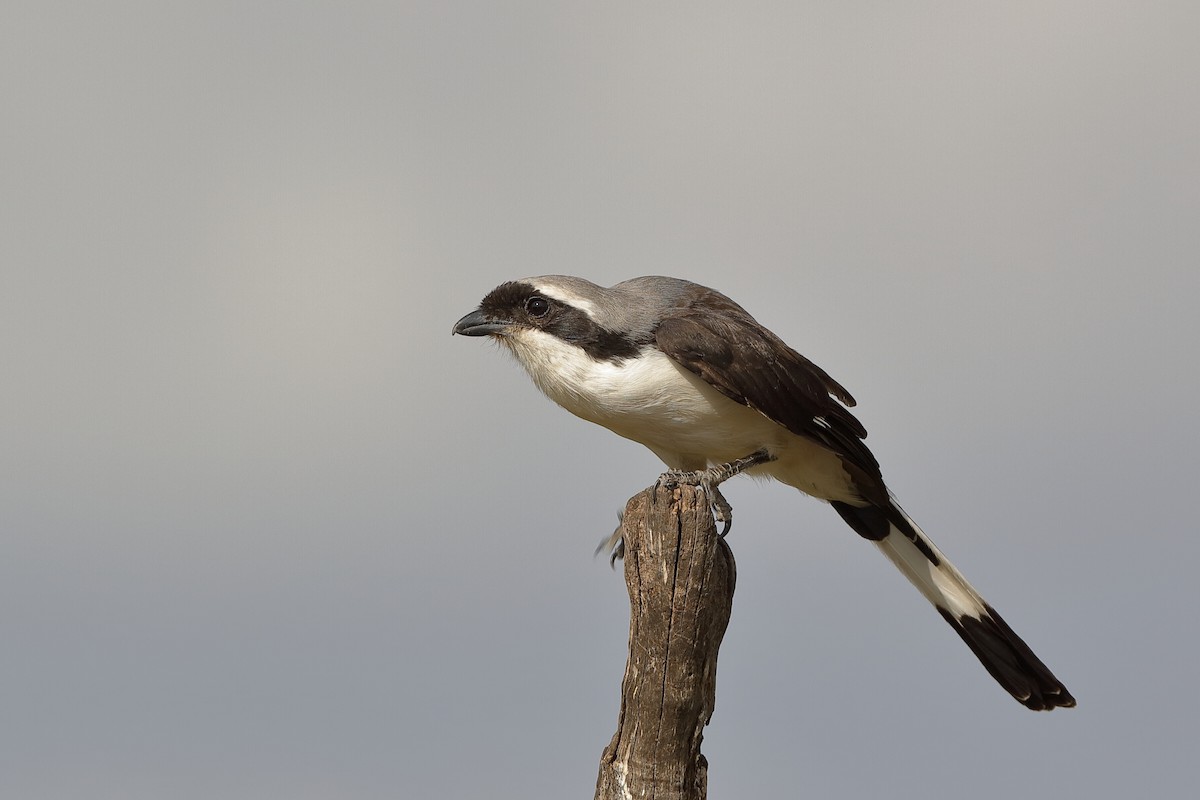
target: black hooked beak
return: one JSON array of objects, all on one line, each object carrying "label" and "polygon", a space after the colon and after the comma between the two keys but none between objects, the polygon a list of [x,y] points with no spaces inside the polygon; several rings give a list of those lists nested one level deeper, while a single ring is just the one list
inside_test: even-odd
[{"label": "black hooked beak", "polygon": [[469,336],[503,335],[508,329],[511,323],[507,320],[501,319],[495,319],[486,314],[481,310],[476,310],[460,319],[453,327],[452,334],[458,334]]}]

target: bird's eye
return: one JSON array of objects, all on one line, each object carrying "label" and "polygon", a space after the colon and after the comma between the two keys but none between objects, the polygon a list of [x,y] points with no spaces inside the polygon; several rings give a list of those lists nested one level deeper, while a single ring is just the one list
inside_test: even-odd
[{"label": "bird's eye", "polygon": [[525,302],[525,309],[532,317],[543,317],[548,313],[550,306],[549,302],[542,297],[538,296],[529,297]]}]

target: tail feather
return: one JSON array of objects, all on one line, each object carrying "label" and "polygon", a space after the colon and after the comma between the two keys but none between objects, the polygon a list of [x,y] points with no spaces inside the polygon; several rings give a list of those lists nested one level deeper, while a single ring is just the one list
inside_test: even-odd
[{"label": "tail feather", "polygon": [[922,593],[955,630],[997,682],[1028,708],[1038,710],[1075,706],[1075,699],[1028,646],[981,596],[893,500],[888,510],[871,507],[859,508],[836,502],[834,507],[858,533],[874,541],[879,548]]}]

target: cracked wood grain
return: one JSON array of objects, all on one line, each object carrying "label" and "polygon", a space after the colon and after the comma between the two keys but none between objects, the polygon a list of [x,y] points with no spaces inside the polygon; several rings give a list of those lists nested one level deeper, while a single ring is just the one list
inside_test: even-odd
[{"label": "cracked wood grain", "polygon": [[643,491],[628,501],[622,524],[625,547],[624,571],[631,606],[628,662],[623,680],[617,732],[602,755],[595,797],[599,800],[700,800],[706,797],[708,763],[700,751],[704,730],[714,711],[718,650],[730,617],[735,580],[735,563],[728,545],[718,537],[705,493],[693,486],[658,487]]}]

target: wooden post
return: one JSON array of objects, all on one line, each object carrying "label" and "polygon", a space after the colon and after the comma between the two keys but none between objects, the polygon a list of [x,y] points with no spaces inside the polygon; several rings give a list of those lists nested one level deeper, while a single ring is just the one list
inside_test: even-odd
[{"label": "wooden post", "polygon": [[730,616],[735,580],[735,566],[731,549],[717,535],[705,493],[694,486],[648,488],[628,501],[622,524],[625,576],[631,603],[629,654],[623,683],[618,730],[602,755],[595,796],[596,800],[705,800],[707,787],[707,761],[700,752],[703,730],[714,710],[717,653]]}]

